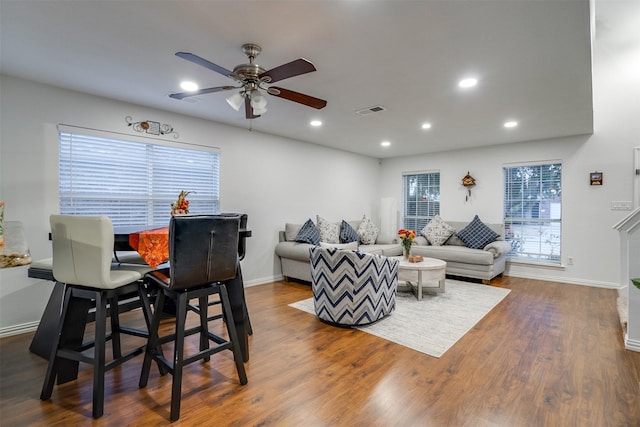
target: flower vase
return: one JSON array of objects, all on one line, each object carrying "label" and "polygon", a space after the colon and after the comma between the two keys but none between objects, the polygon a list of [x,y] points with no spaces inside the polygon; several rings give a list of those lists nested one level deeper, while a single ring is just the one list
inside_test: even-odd
[{"label": "flower vase", "polygon": [[403,245],[404,253],[404,259],[407,260],[410,258],[411,254],[410,255],[411,250],[411,246],[409,245]]}]

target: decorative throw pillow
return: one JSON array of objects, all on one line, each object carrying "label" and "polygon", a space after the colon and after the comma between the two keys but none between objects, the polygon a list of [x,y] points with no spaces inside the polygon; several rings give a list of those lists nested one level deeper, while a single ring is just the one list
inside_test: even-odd
[{"label": "decorative throw pillow", "polygon": [[321,241],[320,243],[320,247],[327,248],[334,248],[342,250],[351,250],[355,251],[358,250],[358,243],[357,241],[353,241],[348,243],[326,243]]},{"label": "decorative throw pillow", "polygon": [[317,216],[317,226],[320,236],[320,241],[331,243],[339,243],[340,224],[327,222],[323,217]]},{"label": "decorative throw pillow", "polygon": [[500,236],[492,230],[481,221],[476,214],[474,218],[463,230],[457,232],[458,237],[465,243],[467,247],[475,249],[483,249],[488,244],[496,240]]},{"label": "decorative throw pillow", "polygon": [[315,225],[310,218],[303,225],[294,240],[294,241],[312,244],[313,245],[318,245],[320,241],[320,235]]},{"label": "decorative throw pillow", "polygon": [[357,231],[359,239],[362,244],[375,244],[377,237],[378,233],[378,229],[368,217],[365,214],[361,223]]},{"label": "decorative throw pillow", "polygon": [[346,221],[342,220],[340,230],[340,243],[358,242],[359,238],[357,233],[355,229]]},{"label": "decorative throw pillow", "polygon": [[445,244],[447,245],[456,246],[466,246],[466,244],[456,235],[458,234],[454,232],[451,236],[446,242]]},{"label": "decorative throw pillow", "polygon": [[441,246],[454,234],[455,230],[452,226],[443,221],[439,215],[437,215],[421,230],[420,234],[427,238],[430,244],[434,246]]}]

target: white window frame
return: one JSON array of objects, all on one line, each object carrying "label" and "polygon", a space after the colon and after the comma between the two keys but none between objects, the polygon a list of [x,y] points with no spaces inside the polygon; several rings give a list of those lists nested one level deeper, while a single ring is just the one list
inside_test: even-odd
[{"label": "white window frame", "polygon": [[66,125],[58,125],[59,169],[59,205],[61,214],[84,215],[105,215],[110,217],[115,227],[134,227],[149,228],[167,226],[170,218],[171,206],[182,190],[191,192],[187,198],[190,203],[189,210],[190,214],[217,214],[220,210],[220,154],[218,148],[166,141],[74,127]]},{"label": "white window frame", "polygon": [[413,230],[418,234],[431,219],[436,215],[440,213],[440,171],[427,171],[423,172],[409,172],[403,173],[403,228]]},{"label": "white window frame", "polygon": [[[562,162],[557,160],[528,163],[503,165],[503,217],[505,228],[505,240],[511,244],[512,250],[507,257],[511,260],[526,263],[540,263],[560,266],[562,258]],[[521,176],[513,176],[517,171]]]}]

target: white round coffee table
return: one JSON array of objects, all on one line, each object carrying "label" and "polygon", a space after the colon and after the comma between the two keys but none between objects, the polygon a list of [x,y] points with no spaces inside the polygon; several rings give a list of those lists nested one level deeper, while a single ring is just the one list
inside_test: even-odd
[{"label": "white round coffee table", "polygon": [[427,281],[438,281],[438,287],[429,287],[425,288],[425,292],[433,292],[440,293],[445,292],[446,262],[438,259],[430,258],[424,258],[422,262],[414,263],[410,262],[402,257],[392,257],[400,261],[398,279],[404,281],[413,288],[412,283],[416,282],[416,296],[418,300],[422,299],[423,284]]}]

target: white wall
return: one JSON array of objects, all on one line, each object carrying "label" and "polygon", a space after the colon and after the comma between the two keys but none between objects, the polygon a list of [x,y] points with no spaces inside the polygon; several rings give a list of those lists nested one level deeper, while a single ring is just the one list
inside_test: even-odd
[{"label": "white wall", "polygon": [[[633,163],[634,147],[640,146],[640,49],[636,24],[634,40],[609,38],[606,30],[596,34],[593,54],[594,134],[532,142],[393,159],[383,161],[381,175],[382,190],[381,197],[395,197],[402,202],[401,172],[439,170],[441,174],[441,216],[446,220],[470,220],[475,213],[488,222],[501,222],[503,213],[502,168],[504,164],[534,161],[560,160],[563,165],[563,193],[562,254],[563,268],[546,268],[509,264],[506,272],[510,275],[608,287],[628,286],[620,283],[618,234],[611,228],[630,212],[611,210],[611,201],[633,201],[634,167]],[[638,15],[638,3],[597,1],[595,11],[607,12],[627,13],[631,23]],[[468,170],[477,180],[470,202],[465,202],[465,189],[460,182]],[[589,185],[589,172],[603,171],[604,185],[599,187]],[[567,257],[573,257],[574,265],[567,265]],[[526,120],[522,120],[521,126],[526,126]]]},{"label": "white wall", "polygon": [[[58,212],[57,168],[57,123],[140,135],[126,125],[125,116],[169,123],[180,133],[179,141],[216,146],[221,148],[221,211],[244,212],[249,215],[249,226],[253,234],[248,242],[247,255],[243,263],[243,276],[247,285],[262,283],[281,277],[280,265],[274,251],[280,229],[284,229],[285,222],[301,222],[318,214],[331,221],[361,218],[364,213],[378,220],[378,200],[379,160],[306,143],[271,136],[184,116],[66,90],[7,76],[0,76],[1,105],[0,156],[0,200],[5,200],[5,220],[22,220],[33,259],[51,257],[48,216]],[[27,278],[26,266],[0,270],[0,334],[31,327],[39,319],[53,285],[44,281]]]}]

